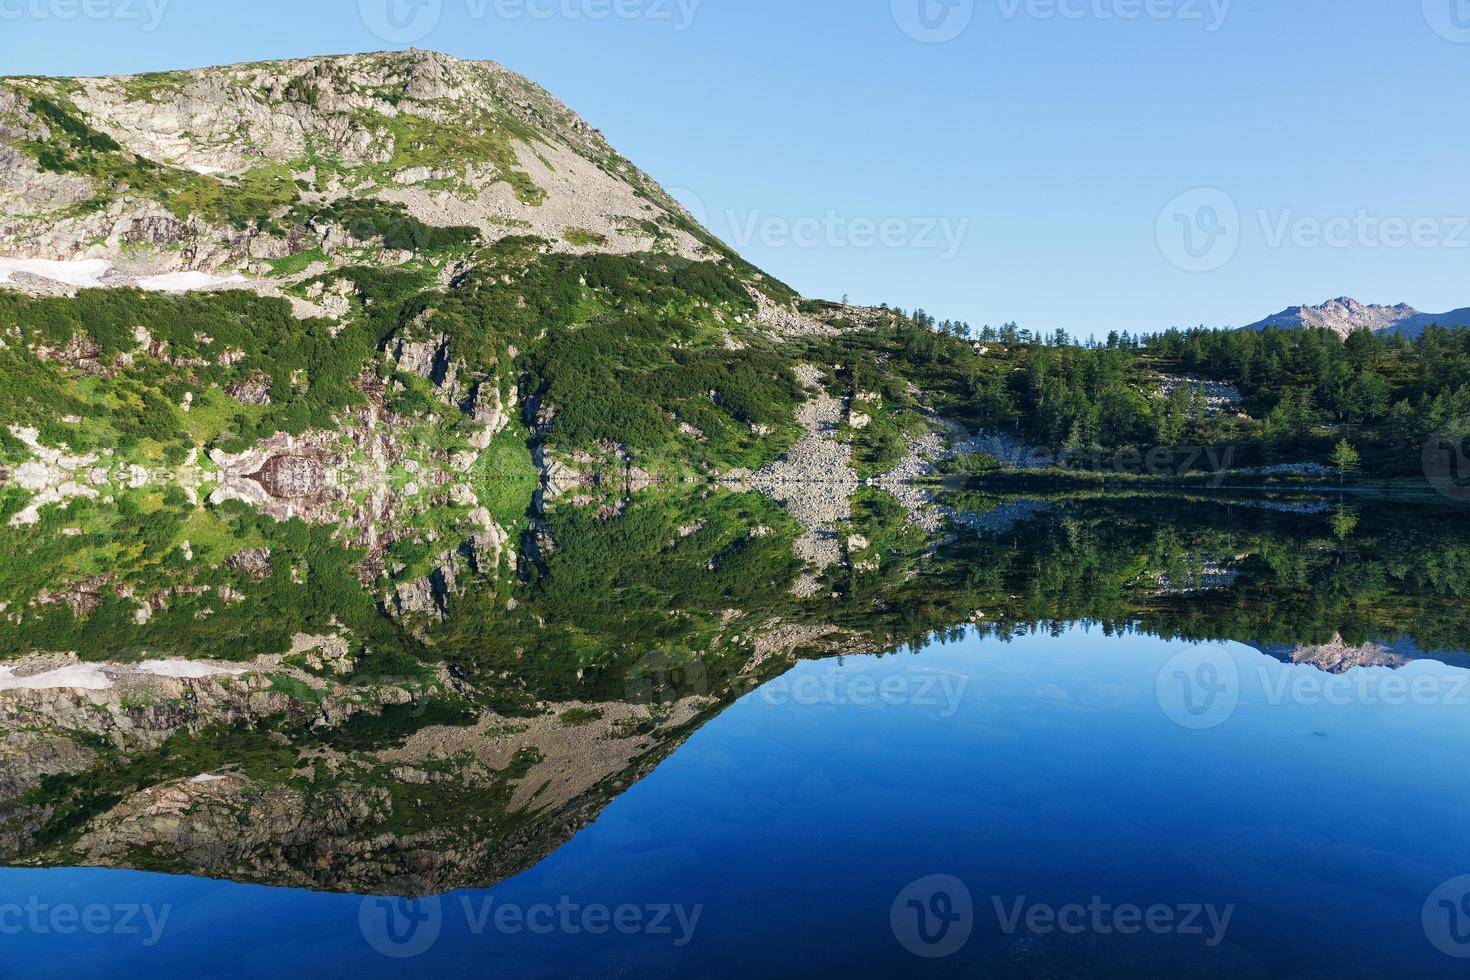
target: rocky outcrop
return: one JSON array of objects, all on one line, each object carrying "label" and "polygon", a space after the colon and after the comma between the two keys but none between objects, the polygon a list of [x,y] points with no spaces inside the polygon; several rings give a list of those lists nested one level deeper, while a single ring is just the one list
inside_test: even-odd
[{"label": "rocky outcrop", "polygon": [[335,518],[334,501],[346,496],[346,488],[341,480],[341,471],[347,462],[337,449],[335,437],[327,433],[308,433],[298,437],[280,433],[241,453],[229,454],[216,448],[209,456],[218,469],[219,484],[210,497],[210,503],[217,506],[231,500],[241,501],[279,521],[301,518],[310,522],[325,522]]},{"label": "rocky outcrop", "polygon": [[264,406],[271,404],[272,379],[262,371],[255,371],[247,378],[230,384],[225,387],[225,393],[245,405]]},{"label": "rocky outcrop", "polygon": [[808,364],[797,368],[798,379],[814,394],[797,410],[797,420],[806,432],[780,460],[755,473],[735,472],[722,477],[722,482],[737,488],[759,491],[778,501],[804,529],[795,545],[796,552],[811,569],[796,585],[798,595],[812,596],[818,586],[810,573],[819,573],[842,560],[842,547],[835,526],[851,517],[850,498],[861,484],[852,467],[853,447],[835,437],[846,410],[844,401],[827,393],[820,385],[821,373]]},{"label": "rocky outcrop", "polygon": [[747,290],[757,305],[757,321],[760,326],[783,337],[798,337],[829,336],[841,333],[838,329],[824,322],[800,313],[795,307],[794,302],[786,304],[776,302],[759,289],[751,287]]},{"label": "rocky outcrop", "polygon": [[1272,327],[1285,329],[1300,328],[1325,328],[1344,336],[1361,329],[1374,332],[1414,337],[1421,335],[1426,327],[1435,324],[1446,327],[1470,326],[1470,307],[1441,314],[1424,314],[1406,304],[1391,306],[1366,305],[1348,297],[1340,297],[1316,306],[1295,306],[1243,328],[1249,330],[1260,330]]},{"label": "rocky outcrop", "polygon": [[[433,226],[476,226],[488,242],[514,232],[561,242],[574,231],[597,242],[599,251],[632,252],[660,248],[695,260],[708,254],[686,211],[642,172],[615,153],[598,132],[536,85],[494,63],[463,61],[433,52],[408,51],[257,63],[141,76],[74,79],[0,79],[0,214],[0,255],[50,259],[118,257],[126,245],[154,246],[146,260],[153,272],[228,270],[321,247],[328,255],[354,242],[348,236],[272,222],[301,199],[324,204],[352,195],[402,203],[413,217]],[[187,198],[156,193],[148,185],[120,198],[106,182],[44,166],[29,147],[50,137],[50,125],[29,107],[37,97],[57,103],[118,148],[103,150],[127,164],[142,160],[163,181],[195,189]],[[201,206],[249,179],[276,187],[281,201],[253,221],[233,222],[225,209]],[[452,128],[464,138],[433,144],[423,134]],[[336,167],[330,176],[310,164],[313,153],[329,156]],[[202,204],[185,213],[184,199]]]},{"label": "rocky outcrop", "polygon": [[1385,667],[1396,670],[1407,665],[1410,659],[1373,642],[1357,646],[1347,644],[1339,634],[1330,642],[1324,645],[1299,647],[1290,652],[1290,658],[1293,663],[1311,665],[1329,674],[1341,674],[1357,668],[1368,667]]},{"label": "rocky outcrop", "polygon": [[272,568],[270,548],[251,548],[242,550],[226,559],[225,565],[232,570],[243,573],[257,580],[263,580],[271,574]]},{"label": "rocky outcrop", "polygon": [[69,501],[77,499],[97,499],[113,488],[140,488],[151,483],[152,474],[141,466],[118,461],[108,449],[98,453],[75,454],[65,447],[48,447],[41,443],[38,430],[23,426],[10,426],[10,434],[29,449],[32,457],[20,463],[8,477],[14,485],[32,494],[26,506],[12,515],[8,523],[13,527],[31,526],[39,522],[42,509],[55,506],[64,507]]}]

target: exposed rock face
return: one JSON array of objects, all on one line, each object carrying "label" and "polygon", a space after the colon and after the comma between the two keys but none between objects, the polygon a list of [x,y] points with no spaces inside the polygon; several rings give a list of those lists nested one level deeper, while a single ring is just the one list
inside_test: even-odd
[{"label": "exposed rock face", "polygon": [[1285,663],[1306,665],[1331,674],[1344,674],[1359,668],[1385,668],[1397,670],[1421,658],[1442,659],[1453,663],[1453,657],[1443,653],[1432,653],[1418,649],[1412,642],[1400,641],[1390,645],[1374,642],[1357,645],[1349,644],[1339,634],[1326,644],[1297,646],[1251,644],[1266,655]]},{"label": "exposed rock face", "polygon": [[16,486],[33,494],[27,506],[11,516],[9,523],[15,527],[34,525],[39,522],[41,509],[79,498],[97,499],[103,489],[113,484],[141,487],[149,482],[150,474],[139,467],[114,468],[112,461],[95,454],[74,454],[63,448],[47,447],[40,442],[38,430],[28,427],[12,426],[9,433],[31,450],[32,458],[19,464],[9,478]]},{"label": "exposed rock face", "polygon": [[[10,668],[51,673],[87,667],[105,680],[95,687],[0,688],[0,858],[8,863],[157,868],[161,859],[180,872],[286,886],[372,894],[424,895],[490,885],[528,868],[588,824],[617,793],[646,774],[721,704],[715,689],[650,706],[646,701],[547,704],[536,714],[509,719],[487,711],[459,726],[414,726],[407,736],[347,752],[304,734],[303,724],[327,733],[358,716],[384,716],[393,707],[411,707],[411,693],[397,687],[347,687],[297,674],[295,681],[319,691],[311,703],[284,694],[272,678],[284,669],[272,663],[201,676],[179,676],[208,665],[168,664],[155,668],[80,664],[55,658]],[[47,778],[81,774],[111,765],[132,765],[176,736],[225,730],[247,732],[268,718],[275,753],[299,760],[291,778],[272,777],[228,761],[216,768],[153,779],[88,813],[61,846],[34,836],[52,815],[28,793]],[[293,652],[313,651],[319,662],[348,656],[338,637],[297,637]],[[778,658],[806,633],[782,638],[778,631],[762,643],[760,660]],[[743,692],[750,685],[735,678],[729,690]]]},{"label": "exposed rock face", "polygon": [[[842,560],[842,546],[834,527],[851,516],[850,498],[861,484],[852,467],[853,451],[851,445],[838,440],[835,435],[848,407],[842,399],[835,398],[820,388],[821,373],[809,364],[797,368],[798,381],[815,393],[797,412],[797,419],[806,432],[782,459],[753,474],[733,473],[724,478],[725,482],[762,492],[781,503],[805,531],[796,544],[796,553],[818,573]],[[797,594],[807,596],[815,594],[816,582],[808,575],[796,585]]]},{"label": "exposed rock face", "polygon": [[246,405],[263,406],[271,404],[271,395],[272,379],[263,372],[255,371],[247,379],[229,384],[224,389],[228,395]]},{"label": "exposed rock face", "polygon": [[1155,394],[1155,398],[1168,398],[1181,389],[1186,389],[1199,393],[1203,399],[1206,412],[1211,415],[1237,412],[1244,401],[1242,394],[1237,386],[1190,376],[1177,376],[1163,375],[1160,379],[1160,387]]},{"label": "exposed rock face", "polygon": [[398,618],[427,616],[439,621],[447,620],[450,610],[450,599],[463,591],[458,579],[463,571],[462,556],[456,552],[449,552],[439,556],[432,571],[426,576],[415,581],[399,584],[388,610]]},{"label": "exposed rock face", "polygon": [[[346,234],[232,223],[216,208],[183,209],[178,199],[151,198],[146,188],[122,197],[82,173],[52,172],[27,147],[51,138],[54,121],[33,100],[48,99],[114,143],[122,161],[143,160],[165,179],[201,189],[191,200],[204,201],[273,166],[289,168],[274,218],[285,211],[297,180],[323,205],[347,196],[395,201],[428,225],[477,227],[487,240],[523,233],[563,242],[572,231],[593,236],[600,251],[641,252],[657,245],[693,259],[707,250],[689,231],[694,219],[647,176],[615,153],[599,133],[539,87],[494,63],[461,61],[435,52],[407,51],[268,62],[141,76],[64,80],[0,79],[0,241],[0,254],[53,260],[117,256],[125,244],[151,246],[145,263],[152,272],[230,269],[319,247],[329,253],[353,243]],[[453,145],[425,146],[420,132],[426,127],[452,127],[463,137]],[[333,159],[333,175],[319,175],[313,154]]]},{"label": "exposed rock face", "polygon": [[395,342],[391,355],[401,370],[429,381],[446,392],[448,400],[456,400],[454,396],[458,387],[457,380],[460,369],[459,365],[448,358],[448,338],[444,334],[420,340],[401,338]]},{"label": "exposed rock face", "polygon": [[1246,327],[1250,331],[1269,327],[1288,328],[1323,327],[1345,336],[1358,329],[1416,337],[1432,324],[1448,327],[1470,326],[1470,307],[1441,314],[1424,314],[1405,304],[1394,306],[1365,305],[1347,297],[1340,297],[1314,307],[1296,306]]},{"label": "exposed rock face", "polygon": [[272,569],[271,558],[271,550],[264,548],[244,549],[225,560],[226,566],[235,571],[245,573],[258,580],[264,579],[270,575]]},{"label": "exposed rock face", "polygon": [[1291,655],[1292,661],[1299,664],[1309,664],[1331,674],[1340,674],[1359,667],[1385,667],[1396,669],[1408,665],[1409,659],[1373,642],[1362,646],[1349,646],[1339,634],[1331,643],[1320,646],[1298,647]]},{"label": "exposed rock face", "polygon": [[279,500],[289,500],[314,497],[324,492],[328,482],[328,473],[320,460],[310,457],[281,454],[270,457],[257,472],[248,476],[261,484],[266,493]]},{"label": "exposed rock face", "polygon": [[517,406],[518,392],[515,386],[511,387],[507,395],[503,396],[497,379],[486,379],[477,385],[469,409],[472,418],[482,429],[473,441],[479,449],[488,448],[492,439],[510,424]]},{"label": "exposed rock face", "polygon": [[283,522],[297,516],[312,522],[332,519],[331,500],[346,494],[339,473],[347,461],[334,451],[334,439],[327,433],[309,433],[299,437],[279,433],[247,452],[231,455],[217,449],[211,453],[211,459],[219,469],[220,484],[210,497],[211,504],[218,505],[230,500],[239,500]]},{"label": "exposed rock face", "polygon": [[760,325],[782,336],[794,337],[835,335],[841,331],[817,319],[803,315],[792,306],[778,303],[759,290],[751,287],[750,294],[757,304],[757,317]]}]

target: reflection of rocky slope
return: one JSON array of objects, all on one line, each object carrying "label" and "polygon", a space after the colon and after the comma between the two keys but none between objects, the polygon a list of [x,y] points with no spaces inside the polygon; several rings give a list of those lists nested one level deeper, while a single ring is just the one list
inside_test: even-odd
[{"label": "reflection of rocky slope", "polygon": [[[846,410],[842,401],[830,395],[822,385],[822,372],[808,364],[795,369],[799,380],[813,395],[797,412],[797,420],[806,432],[782,459],[753,474],[741,472],[729,475],[725,481],[734,488],[758,490],[781,503],[805,532],[796,543],[797,553],[817,574],[842,560],[842,547],[834,527],[850,515],[849,499],[860,484],[852,468],[853,448],[833,436]],[[804,576],[796,585],[797,595],[813,595],[818,587],[812,576]]]},{"label": "reflection of rocky slope", "polygon": [[[1256,647],[1264,653],[1283,662],[1310,665],[1328,673],[1341,674],[1357,668],[1372,667],[1385,667],[1397,670],[1415,660],[1429,656],[1407,641],[1400,641],[1387,646],[1373,642],[1357,645],[1348,645],[1339,634],[1327,644],[1290,647],[1277,645]],[[1443,654],[1433,655],[1435,659],[1445,659]]]},{"label": "reflection of rocky slope", "polygon": [[[1398,528],[1365,511],[1360,552],[1327,535],[1312,548],[1299,515],[1260,511],[1218,519],[1218,502],[1184,503],[1171,515],[1158,495],[1127,504],[1097,498],[1004,498],[958,491],[942,503],[987,524],[935,543],[885,494],[865,489],[842,526],[852,566],[823,576],[820,597],[793,598],[795,522],[759,494],[641,494],[618,516],[562,505],[531,526],[523,562],[510,536],[483,531],[463,547],[446,537],[429,543],[436,570],[401,597],[406,610],[294,549],[289,536],[231,552],[232,590],[265,589],[261,629],[287,626],[288,650],[236,664],[152,660],[116,609],[109,615],[100,585],[48,597],[52,608],[129,638],[105,657],[141,663],[84,663],[69,655],[29,655],[0,667],[0,860],[17,864],[133,867],[328,890],[416,894],[489,884],[524,869],[561,844],[726,705],[800,659],[906,649],[972,628],[1001,635],[1078,620],[1190,639],[1322,634],[1320,622],[1348,623],[1342,602],[1298,623],[1283,624],[1284,600],[1311,586],[1321,598],[1340,594],[1321,583],[1366,581],[1365,567],[1410,566]],[[1376,579],[1372,606],[1449,646],[1464,628],[1398,585]],[[1395,645],[1352,648],[1339,640],[1322,647],[1269,649],[1267,653],[1329,671],[1398,663],[1417,654]],[[203,644],[223,628],[233,649],[245,642],[227,604],[168,629]],[[1216,571],[1201,555],[1249,555],[1231,582],[1200,582]],[[1464,549],[1448,526],[1414,546],[1441,555]],[[301,596],[307,620],[287,619],[281,610]],[[1265,554],[1285,562],[1278,581]],[[516,573],[495,577],[511,554]]]},{"label": "reflection of rocky slope", "polygon": [[[739,693],[789,662],[794,647],[842,641],[833,631],[773,627],[760,632],[747,675],[669,702],[649,701],[668,681],[658,660],[630,688],[630,702],[544,704],[527,717],[473,711],[437,724],[451,680],[348,685],[268,662],[235,674],[174,663],[164,677],[136,668],[22,664],[21,671],[47,670],[54,683],[71,684],[67,670],[106,678],[94,687],[8,688],[0,681],[0,856],[11,863],[138,867],[313,889],[416,895],[489,885],[524,870],[559,846]],[[299,645],[324,667],[344,652],[331,638],[299,637]]]}]

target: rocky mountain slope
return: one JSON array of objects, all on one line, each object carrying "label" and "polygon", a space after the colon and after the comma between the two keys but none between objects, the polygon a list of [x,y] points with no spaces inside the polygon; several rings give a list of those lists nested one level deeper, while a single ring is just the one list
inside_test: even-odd
[{"label": "rocky mountain slope", "polygon": [[317,58],[111,78],[0,78],[0,256],[38,259],[110,259],[131,271],[222,270],[265,273],[268,263],[316,247],[328,258],[353,242],[353,227],[316,219],[336,201],[367,199],[401,204],[409,216],[433,226],[473,226],[488,242],[510,234],[533,234],[574,250],[629,252],[655,247],[696,259],[708,251],[689,231],[689,216],[650,179],[610,147],[601,134],[536,85],[493,63],[460,61],[437,53],[412,51]]},{"label": "rocky mountain slope", "polygon": [[1365,305],[1351,298],[1340,297],[1316,306],[1295,306],[1248,326],[1246,330],[1260,330],[1270,327],[1282,328],[1323,327],[1345,336],[1356,330],[1365,329],[1375,332],[1417,337],[1429,326],[1436,325],[1447,327],[1470,326],[1470,307],[1441,314],[1425,314],[1405,304],[1393,306]]},{"label": "rocky mountain slope", "polygon": [[657,470],[713,472],[770,462],[801,435],[793,342],[893,320],[887,312],[807,303],[732,253],[589,125],[534,84],[494,64],[412,51],[304,59],[111,78],[0,78],[0,299],[8,332],[0,347],[0,490],[16,476],[47,505],[70,499],[114,499],[112,473],[136,474],[138,486],[184,485],[191,499],[241,500],[272,516],[356,526],[354,543],[381,550],[401,535],[382,533],[423,494],[451,495],[484,531],[494,531],[484,485],[541,469],[544,501],[616,468],[636,487]]}]

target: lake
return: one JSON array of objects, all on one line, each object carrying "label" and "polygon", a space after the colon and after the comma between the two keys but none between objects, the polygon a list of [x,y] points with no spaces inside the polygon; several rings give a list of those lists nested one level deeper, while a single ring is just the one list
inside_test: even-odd
[{"label": "lake", "polygon": [[[419,619],[381,617],[383,647],[354,671],[330,643],[261,661],[240,653],[238,674],[171,677],[144,636],[133,665],[101,668],[104,687],[62,694],[13,682],[0,696],[9,752],[39,760],[0,791],[0,922],[7,975],[396,976],[411,971],[502,977],[703,976],[1461,976],[1470,957],[1470,791],[1464,747],[1470,697],[1466,607],[1470,544],[1460,512],[1409,502],[1215,495],[1000,494],[964,488],[944,497],[959,519],[945,535],[921,534],[878,497],[856,500],[846,560],[820,577],[820,593],[793,601],[792,527],[742,494],[639,500],[618,515],[563,512],[531,530],[515,573],[465,565]],[[283,537],[270,543],[276,566],[237,607],[257,602],[258,636],[301,635],[366,614],[327,566],[343,557]],[[279,574],[286,553],[332,588],[303,600]],[[207,645],[239,629],[224,610],[189,623]],[[441,671],[420,687],[394,657],[405,649]]]}]

